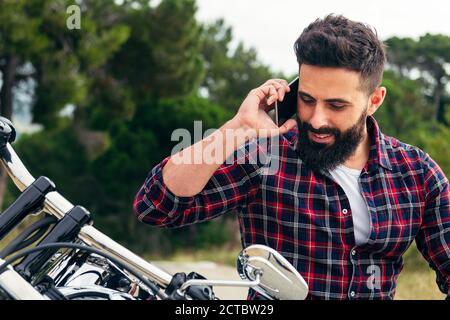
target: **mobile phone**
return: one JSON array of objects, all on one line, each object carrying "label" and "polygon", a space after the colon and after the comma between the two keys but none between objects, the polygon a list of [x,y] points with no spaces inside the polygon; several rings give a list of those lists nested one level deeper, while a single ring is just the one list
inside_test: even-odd
[{"label": "mobile phone", "polygon": [[276,124],[280,126],[289,119],[295,116],[297,111],[297,100],[298,94],[299,78],[297,77],[289,83],[290,91],[285,94],[283,101],[278,101],[275,105],[275,107],[269,114]]}]

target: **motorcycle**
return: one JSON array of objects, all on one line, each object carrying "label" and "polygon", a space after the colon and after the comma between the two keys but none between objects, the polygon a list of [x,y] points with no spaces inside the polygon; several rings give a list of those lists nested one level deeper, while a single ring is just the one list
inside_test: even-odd
[{"label": "motorcycle", "polygon": [[16,137],[16,131],[10,120],[0,117],[0,160],[11,179],[21,192],[20,196],[0,215],[0,241],[32,214],[41,218],[27,227],[0,252],[0,299],[31,300],[219,300],[212,289],[217,286],[247,287],[254,289],[263,299],[305,299],[308,293],[308,286],[296,269],[281,255],[270,247],[259,245],[252,245],[243,249],[237,257],[237,271],[242,281],[210,280],[195,272],[170,274],[135,254],[95,228],[89,211],[78,205],[74,205],[57,191],[55,184],[49,178],[42,176],[36,179],[31,175],[11,146]]}]

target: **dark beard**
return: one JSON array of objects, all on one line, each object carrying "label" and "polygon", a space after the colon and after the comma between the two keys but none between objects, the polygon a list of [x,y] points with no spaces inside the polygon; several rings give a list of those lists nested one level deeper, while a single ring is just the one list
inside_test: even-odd
[{"label": "dark beard", "polygon": [[[364,136],[364,129],[367,116],[366,110],[362,114],[357,123],[343,133],[335,128],[323,128],[316,130],[308,123],[300,121],[298,116],[296,117],[298,130],[297,152],[301,160],[310,168],[314,171],[318,171],[322,170],[329,171],[334,169],[339,165],[345,162],[349,157],[353,155]],[[334,135],[334,143],[330,145],[316,142],[309,139],[308,135],[308,131],[318,134],[330,134]]]}]

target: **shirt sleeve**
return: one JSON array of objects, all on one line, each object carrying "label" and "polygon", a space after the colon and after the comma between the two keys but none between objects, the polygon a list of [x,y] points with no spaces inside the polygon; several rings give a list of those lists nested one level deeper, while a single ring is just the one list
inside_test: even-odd
[{"label": "shirt sleeve", "polygon": [[248,201],[257,191],[260,185],[258,154],[261,150],[257,144],[256,139],[252,139],[231,155],[215,172],[201,192],[194,196],[177,196],[169,190],[163,180],[162,169],[170,158],[170,155],[152,169],[135,197],[133,204],[134,212],[140,221],[152,225],[169,228],[179,227],[203,221],[207,221],[234,209],[245,206]]},{"label": "shirt sleeve", "polygon": [[436,273],[436,281],[440,290],[449,297],[450,295],[450,191],[449,182],[442,170],[427,153],[425,157],[424,178],[426,194],[424,214],[421,227],[416,238],[416,243],[418,248],[431,267]]}]

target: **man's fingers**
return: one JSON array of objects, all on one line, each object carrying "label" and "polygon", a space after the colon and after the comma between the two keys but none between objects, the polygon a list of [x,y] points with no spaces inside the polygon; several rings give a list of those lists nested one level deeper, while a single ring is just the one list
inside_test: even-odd
[{"label": "man's fingers", "polygon": [[281,83],[275,82],[273,84],[274,86],[277,90],[278,96],[278,100],[281,101],[285,98],[284,97],[286,89]]},{"label": "man's fingers", "polygon": [[274,101],[278,99],[278,93],[276,89],[273,85],[265,85],[251,91],[251,93],[253,93],[257,95],[260,100],[260,102],[264,102],[268,105],[271,105]]},{"label": "man's fingers", "polygon": [[[251,91],[250,94],[258,96],[261,102],[265,102],[266,107],[270,106],[277,100],[281,101],[284,99],[285,93],[290,91],[289,85],[286,80],[282,79],[271,79],[266,81],[263,85]],[[265,109],[270,109],[269,107]]]},{"label": "man's fingers", "polygon": [[269,85],[271,86],[268,86],[269,91],[268,94],[267,105],[272,105],[279,97],[277,89],[273,85]]},{"label": "man's fingers", "polygon": [[290,90],[289,83],[284,79],[272,79],[268,81],[269,83],[272,82],[277,83],[281,85],[286,88],[286,91],[289,92]]},{"label": "man's fingers", "polygon": [[284,79],[272,79],[284,86],[289,93],[290,90],[289,83]]},{"label": "man's fingers", "polygon": [[275,82],[280,84],[286,87],[289,86],[288,82],[284,79],[270,79],[264,83],[264,85],[271,84]]},{"label": "man's fingers", "polygon": [[280,134],[283,134],[287,132],[295,127],[296,127],[297,123],[295,119],[288,119],[283,125],[279,127],[279,130]]},{"label": "man's fingers", "polygon": [[277,90],[278,94],[278,98],[281,102],[283,100],[286,92],[290,92],[290,88],[286,80],[282,79],[271,79],[267,81],[266,82],[263,86],[270,85],[274,86]]}]

